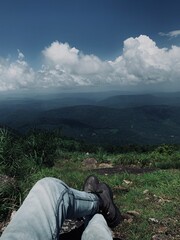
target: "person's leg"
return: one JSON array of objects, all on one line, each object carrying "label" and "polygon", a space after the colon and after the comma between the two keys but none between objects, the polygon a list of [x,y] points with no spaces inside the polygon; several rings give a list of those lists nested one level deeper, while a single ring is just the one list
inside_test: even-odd
[{"label": "person's leg", "polygon": [[81,240],[111,240],[113,239],[111,230],[109,228],[106,221],[103,216],[102,214],[95,214],[91,220],[89,222],[87,226],[82,235]]},{"label": "person's leg", "polygon": [[51,240],[58,239],[59,235],[59,232],[64,220],[67,218],[76,218],[85,216],[90,215],[94,215],[99,209],[99,198],[94,194],[84,192],[80,191],[70,188],[63,182],[57,179],[53,178],[44,178],[36,183],[22,205],[15,215],[11,222],[5,230],[1,237],[1,240],[41,240]]}]

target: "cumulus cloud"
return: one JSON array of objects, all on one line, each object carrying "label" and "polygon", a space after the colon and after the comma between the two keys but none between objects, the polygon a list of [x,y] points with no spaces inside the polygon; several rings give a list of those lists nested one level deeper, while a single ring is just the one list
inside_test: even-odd
[{"label": "cumulus cloud", "polygon": [[63,44],[64,43],[54,42],[42,52],[46,60],[46,66],[41,73],[41,78],[43,78],[43,74],[46,78],[53,80],[53,84],[54,86],[57,82],[59,86],[64,85],[66,86],[71,85],[94,85],[92,86],[101,85],[136,85],[141,83],[148,84],[171,81],[176,80],[179,76],[180,55],[179,54],[180,48],[173,45],[170,49],[162,48],[158,48],[155,42],[145,35],[134,38],[131,37],[124,41],[124,46],[122,55],[112,61],[102,61],[97,56],[91,55],[85,55],[75,48],[71,48],[67,43]]},{"label": "cumulus cloud", "polygon": [[43,67],[36,71],[31,68],[25,60],[24,56],[18,49],[18,57],[16,61],[12,62],[9,60],[0,59],[0,90],[8,90],[6,89],[41,87],[39,88],[58,87],[62,87],[64,88],[80,86],[97,86],[101,87],[106,86],[112,86],[147,85],[155,85],[157,83],[165,83],[170,82],[172,83],[180,79],[180,47],[176,46],[172,46],[171,48],[159,48],[154,41],[145,35],[140,35],[139,37],[133,38],[132,37],[125,40],[122,55],[111,61],[104,61],[94,55],[86,55],[74,47],[72,47],[67,43],[61,43],[57,41],[53,42],[50,46],[46,47],[42,52],[44,59]]},{"label": "cumulus cloud", "polygon": [[51,61],[56,64],[57,63],[64,65],[71,65],[71,66],[77,63],[78,59],[79,50],[73,47],[73,48],[70,47],[68,43],[63,44],[56,41],[57,42],[53,42],[50,47],[44,48],[46,49],[42,51],[43,55],[45,56],[47,60]]},{"label": "cumulus cloud", "polygon": [[173,30],[175,31],[171,31],[167,33],[159,32],[159,35],[162,36],[166,36],[172,38],[174,38],[180,36],[180,30]]},{"label": "cumulus cloud", "polygon": [[[156,46],[155,42],[151,40],[148,36],[141,35],[137,38],[131,38],[127,39],[124,43],[124,47],[122,59],[126,68],[128,74],[130,74],[134,78],[135,82],[152,83],[167,81],[172,70],[172,66],[173,60],[170,56],[170,52],[173,50],[168,50],[164,48],[161,49]],[[128,76],[127,74],[127,80]]]},{"label": "cumulus cloud", "polygon": [[84,86],[95,85],[102,82],[103,78],[105,81],[106,76],[111,68],[110,63],[100,60],[97,56],[93,55],[85,55],[76,48],[71,48],[68,43],[64,43],[57,42],[52,43],[49,47],[42,51],[43,55],[45,59],[45,64],[42,69],[38,72],[38,79],[44,80],[47,84],[50,80],[53,85],[64,86]]},{"label": "cumulus cloud", "polygon": [[0,91],[7,90],[12,90],[20,88],[28,88],[32,85],[34,84],[34,76],[35,74],[32,68],[29,67],[27,62],[24,60],[24,56],[18,49],[18,58],[14,61],[12,62],[8,59],[6,59],[0,58]]},{"label": "cumulus cloud", "polygon": [[98,74],[103,71],[105,71],[106,66],[107,67],[105,62],[101,61],[97,56],[93,55],[85,55],[77,49],[73,47],[73,48],[70,47],[68,43],[64,43],[64,44],[57,41],[53,43],[49,46],[49,47],[42,51],[47,63],[49,63],[49,65],[54,65],[60,67],[65,70],[73,74],[80,74],[84,75],[93,74]]}]

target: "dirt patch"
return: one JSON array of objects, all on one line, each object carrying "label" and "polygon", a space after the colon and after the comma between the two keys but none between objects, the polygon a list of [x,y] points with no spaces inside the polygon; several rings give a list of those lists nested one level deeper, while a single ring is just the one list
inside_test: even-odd
[{"label": "dirt patch", "polygon": [[136,166],[130,166],[116,165],[116,166],[108,168],[102,168],[92,169],[96,172],[103,175],[106,174],[113,174],[120,173],[124,173],[128,172],[126,173],[138,174],[142,174],[152,172],[158,169],[152,168],[143,168]]}]

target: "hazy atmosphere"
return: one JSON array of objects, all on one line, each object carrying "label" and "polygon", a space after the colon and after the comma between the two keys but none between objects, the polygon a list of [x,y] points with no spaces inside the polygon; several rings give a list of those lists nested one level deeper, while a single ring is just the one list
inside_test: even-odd
[{"label": "hazy atmosphere", "polygon": [[0,91],[5,93],[12,90],[41,90],[46,89],[46,91],[54,89],[58,91],[65,90],[81,90],[85,91],[94,90],[141,90],[174,91],[180,90],[180,10],[180,2],[177,0],[138,0],[134,1],[130,0],[79,0],[75,1],[71,0],[41,0],[35,1],[13,0],[7,0],[5,1],[0,1]]}]

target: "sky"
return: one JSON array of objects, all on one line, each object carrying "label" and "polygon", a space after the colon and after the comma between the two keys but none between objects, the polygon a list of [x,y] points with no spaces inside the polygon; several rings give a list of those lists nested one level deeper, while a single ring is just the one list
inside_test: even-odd
[{"label": "sky", "polygon": [[30,0],[0,0],[0,92],[19,90],[51,89],[64,90],[81,89],[85,90],[90,89],[94,89],[98,90],[103,89],[129,90],[133,89],[168,90],[180,90],[180,0]]}]

